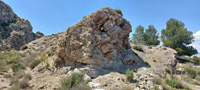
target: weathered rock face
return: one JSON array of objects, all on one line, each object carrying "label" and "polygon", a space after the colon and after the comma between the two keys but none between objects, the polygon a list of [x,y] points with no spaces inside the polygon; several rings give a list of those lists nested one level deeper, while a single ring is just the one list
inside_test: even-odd
[{"label": "weathered rock face", "polygon": [[139,59],[131,49],[130,45],[128,41],[129,34],[131,31],[131,27],[130,23],[112,9],[108,7],[105,7],[95,12],[84,18],[79,22],[72,26],[68,28],[65,32],[64,38],[61,39],[58,43],[57,52],[57,56],[60,58],[56,61],[59,62],[72,62],[70,61],[77,62],[83,64],[95,65],[103,67],[119,67],[123,64],[127,64],[131,65],[138,61]]},{"label": "weathered rock face", "polygon": [[11,48],[20,49],[20,45],[21,46],[35,39],[36,37],[36,36],[32,31],[32,27],[29,21],[27,20],[22,19],[17,16],[12,10],[9,6],[2,1],[0,1],[0,50],[5,50],[3,49]]}]

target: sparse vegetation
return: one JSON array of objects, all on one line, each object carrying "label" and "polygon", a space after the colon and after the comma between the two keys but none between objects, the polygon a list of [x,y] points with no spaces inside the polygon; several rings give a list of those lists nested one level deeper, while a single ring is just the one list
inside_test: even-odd
[{"label": "sparse vegetation", "polygon": [[20,57],[17,55],[13,56],[12,55],[9,59],[8,57],[7,63],[9,64],[16,63],[18,59],[19,61]]},{"label": "sparse vegetation", "polygon": [[158,77],[154,77],[152,80],[152,81],[154,84],[161,85],[162,83],[162,79]]},{"label": "sparse vegetation", "polygon": [[146,67],[150,68],[151,66],[147,61],[146,63],[145,61]]},{"label": "sparse vegetation", "polygon": [[195,67],[193,67],[193,65],[189,63],[190,64],[186,64],[186,66],[184,68],[184,72],[190,77],[194,79],[197,75],[197,71]]},{"label": "sparse vegetation", "polygon": [[25,68],[19,63],[20,64],[13,64],[11,67],[14,72],[16,72],[20,69],[21,69]]},{"label": "sparse vegetation", "polygon": [[40,37],[44,36],[44,34],[42,32],[38,31],[37,30],[36,35]]},{"label": "sparse vegetation", "polygon": [[139,51],[143,52],[142,46],[138,45],[134,45],[133,48],[134,49],[138,51]]},{"label": "sparse vegetation", "polygon": [[61,88],[60,86],[59,90],[89,90],[89,87],[87,86],[87,82],[83,80],[84,73],[72,73],[70,76],[61,80]]},{"label": "sparse vegetation", "polygon": [[152,49],[152,46],[148,46],[148,49]]},{"label": "sparse vegetation", "polygon": [[29,86],[28,82],[30,81],[26,79],[22,79],[19,83],[19,87],[22,89],[24,89],[28,87]]},{"label": "sparse vegetation", "polygon": [[29,67],[32,69],[34,69],[37,65],[41,63],[41,60],[36,60],[32,62]]},{"label": "sparse vegetation", "polygon": [[21,50],[25,50],[29,48],[27,47],[29,46],[25,45],[21,47]]},{"label": "sparse vegetation", "polygon": [[191,62],[198,63],[200,64],[200,57],[195,56],[191,57],[181,56],[182,57],[178,57],[178,59],[186,60]]},{"label": "sparse vegetation", "polygon": [[169,74],[171,74],[171,70],[169,68],[165,68],[165,71]]},{"label": "sparse vegetation", "polygon": [[126,72],[126,78],[128,82],[132,82],[134,77],[133,72],[133,70],[130,71],[130,69],[127,69]]},{"label": "sparse vegetation", "polygon": [[115,9],[115,10],[118,14],[123,15],[122,11],[120,10],[122,9]]},{"label": "sparse vegetation", "polygon": [[137,73],[139,71],[137,69],[133,69],[133,72]]},{"label": "sparse vegetation", "polygon": [[152,90],[159,90],[158,86],[154,86],[154,89]]},{"label": "sparse vegetation", "polygon": [[175,79],[170,79],[166,78],[165,80],[166,84],[167,84],[172,87],[178,89],[184,89],[185,88],[181,82],[179,80]]}]

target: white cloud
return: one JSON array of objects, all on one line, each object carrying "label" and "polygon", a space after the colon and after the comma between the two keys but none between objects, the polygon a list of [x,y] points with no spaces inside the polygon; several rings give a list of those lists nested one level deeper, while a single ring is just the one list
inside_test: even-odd
[{"label": "white cloud", "polygon": [[194,36],[196,40],[200,40],[200,30],[198,31],[194,34]]},{"label": "white cloud", "polygon": [[200,30],[198,31],[194,34],[195,40],[195,42],[191,44],[191,45],[197,49],[200,55]]}]

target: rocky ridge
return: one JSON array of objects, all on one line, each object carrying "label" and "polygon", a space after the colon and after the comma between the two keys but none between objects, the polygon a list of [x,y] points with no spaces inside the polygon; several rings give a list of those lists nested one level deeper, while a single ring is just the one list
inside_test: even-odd
[{"label": "rocky ridge", "polygon": [[0,37],[0,50],[8,49],[10,48],[14,48],[18,50],[19,50],[21,45],[27,44],[27,43],[32,41],[39,37],[32,32],[32,28],[33,29],[29,21],[21,18],[17,16],[9,6],[2,1],[0,1]]}]

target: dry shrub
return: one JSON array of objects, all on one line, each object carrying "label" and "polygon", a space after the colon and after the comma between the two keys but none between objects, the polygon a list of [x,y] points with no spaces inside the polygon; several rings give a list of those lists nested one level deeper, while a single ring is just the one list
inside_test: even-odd
[{"label": "dry shrub", "polygon": [[24,89],[28,87],[30,85],[28,84],[29,80],[27,79],[22,79],[19,83],[19,87],[22,89]]}]

